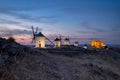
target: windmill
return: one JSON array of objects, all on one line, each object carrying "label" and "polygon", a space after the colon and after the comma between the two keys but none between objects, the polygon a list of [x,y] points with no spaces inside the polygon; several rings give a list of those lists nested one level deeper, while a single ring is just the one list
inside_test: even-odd
[{"label": "windmill", "polygon": [[64,45],[68,46],[69,44],[70,46],[70,41],[69,37],[67,38],[65,38],[64,41]]},{"label": "windmill", "polygon": [[62,38],[60,34],[58,34],[57,38],[54,39],[55,45],[55,47],[60,47],[62,43]]},{"label": "windmill", "polygon": [[33,26],[31,26],[33,35],[32,41],[30,42],[35,43],[35,46],[41,48],[45,48],[45,39],[46,39],[54,45],[54,43],[48,38],[40,32],[38,34],[37,30],[38,32],[38,27],[37,27],[35,32]]},{"label": "windmill", "polygon": [[61,46],[61,42],[59,38],[55,38],[54,40],[55,44],[55,47],[60,47]]}]

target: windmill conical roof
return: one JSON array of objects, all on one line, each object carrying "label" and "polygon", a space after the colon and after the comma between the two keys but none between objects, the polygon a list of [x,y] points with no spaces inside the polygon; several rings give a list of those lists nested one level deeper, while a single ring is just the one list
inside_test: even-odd
[{"label": "windmill conical roof", "polygon": [[69,40],[69,38],[65,38],[65,40]]},{"label": "windmill conical roof", "polygon": [[36,37],[44,37],[44,36],[40,31],[37,35],[36,33]]},{"label": "windmill conical roof", "polygon": [[54,41],[61,41],[59,40],[61,39],[58,38],[54,39]]}]

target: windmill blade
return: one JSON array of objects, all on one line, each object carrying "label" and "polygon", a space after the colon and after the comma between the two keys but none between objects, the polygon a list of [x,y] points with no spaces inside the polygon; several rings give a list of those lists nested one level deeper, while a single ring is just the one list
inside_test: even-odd
[{"label": "windmill blade", "polygon": [[33,37],[31,43],[35,42],[34,41]]},{"label": "windmill blade", "polygon": [[62,38],[60,34],[59,33],[59,38],[62,45]]},{"label": "windmill blade", "polygon": [[32,39],[31,43],[34,43],[35,41],[35,35]]},{"label": "windmill blade", "polygon": [[35,34],[33,26],[31,26],[33,34],[34,37],[35,35]]},{"label": "windmill blade", "polygon": [[31,26],[33,34],[33,37],[31,43],[34,43],[35,41],[35,34],[33,26]]},{"label": "windmill blade", "polygon": [[55,45],[50,39],[45,36],[45,38],[49,41],[54,45]]},{"label": "windmill blade", "polygon": [[37,34],[38,28],[37,26],[35,33],[36,34]]}]

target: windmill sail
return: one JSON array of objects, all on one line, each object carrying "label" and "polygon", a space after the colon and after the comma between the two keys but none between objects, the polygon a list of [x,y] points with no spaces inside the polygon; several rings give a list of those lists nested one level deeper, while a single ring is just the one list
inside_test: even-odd
[{"label": "windmill sail", "polygon": [[31,26],[32,30],[33,36],[31,43],[34,43],[35,41],[35,34],[33,26]]},{"label": "windmill sail", "polygon": [[36,34],[37,34],[38,28],[37,26],[35,33]]},{"label": "windmill sail", "polygon": [[50,39],[45,36],[46,39],[54,45],[55,45]]}]

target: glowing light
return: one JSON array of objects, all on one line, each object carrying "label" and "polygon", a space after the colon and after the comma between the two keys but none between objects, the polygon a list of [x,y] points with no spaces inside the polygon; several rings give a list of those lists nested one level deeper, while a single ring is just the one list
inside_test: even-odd
[{"label": "glowing light", "polygon": [[100,40],[92,40],[91,42],[91,46],[94,48],[104,48],[105,46],[104,42]]}]

